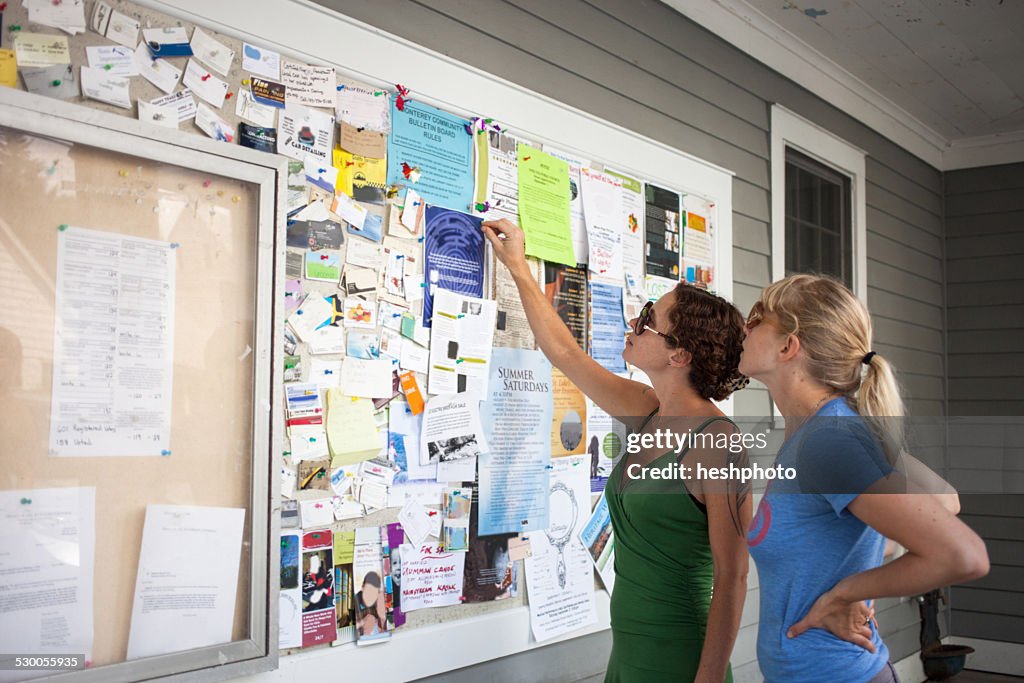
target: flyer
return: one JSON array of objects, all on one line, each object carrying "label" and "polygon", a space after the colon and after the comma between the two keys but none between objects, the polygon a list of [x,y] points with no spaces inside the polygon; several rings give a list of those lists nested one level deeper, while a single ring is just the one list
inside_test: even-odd
[{"label": "flyer", "polygon": [[426,289],[423,299],[423,326],[429,328],[431,324],[434,297],[438,288],[474,297],[483,297],[484,269],[484,237],[480,227],[481,219],[461,212],[428,205],[426,210],[424,279]]},{"label": "flyer", "polygon": [[416,101],[407,101],[401,111],[393,100],[391,111],[391,134],[388,141],[387,185],[412,186],[427,203],[462,211],[470,210],[473,195],[472,138],[467,129],[469,121]]}]

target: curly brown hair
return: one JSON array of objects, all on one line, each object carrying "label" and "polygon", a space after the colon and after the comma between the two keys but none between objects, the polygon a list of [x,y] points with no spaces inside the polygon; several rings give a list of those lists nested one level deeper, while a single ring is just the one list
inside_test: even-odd
[{"label": "curly brown hair", "polygon": [[680,347],[690,352],[692,357],[690,377],[691,384],[702,397],[717,400],[723,400],[735,391],[747,385],[747,379],[738,370],[744,335],[744,318],[737,308],[724,299],[681,281],[674,290],[675,305],[669,310],[668,318],[669,328],[666,332],[674,337]]}]

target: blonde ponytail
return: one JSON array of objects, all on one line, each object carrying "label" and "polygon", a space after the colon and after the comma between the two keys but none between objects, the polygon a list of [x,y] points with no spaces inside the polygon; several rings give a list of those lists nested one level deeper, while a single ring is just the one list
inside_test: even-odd
[{"label": "blonde ponytail", "polygon": [[771,284],[762,293],[760,303],[767,312],[775,313],[788,332],[798,337],[807,357],[807,369],[811,377],[844,395],[872,427],[891,461],[895,461],[903,449],[903,428],[901,419],[905,412],[893,366],[871,349],[872,327],[870,316],[865,306],[841,283],[829,277],[803,274],[791,276]]}]

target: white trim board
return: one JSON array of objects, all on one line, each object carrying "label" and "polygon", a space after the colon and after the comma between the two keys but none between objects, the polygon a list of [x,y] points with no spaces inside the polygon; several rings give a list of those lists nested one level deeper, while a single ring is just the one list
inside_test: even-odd
[{"label": "white trim board", "polygon": [[816,125],[778,105],[771,105],[771,224],[772,282],[785,277],[785,148],[791,147],[850,177],[851,181],[853,291],[863,303],[867,304],[866,239],[866,173],[865,153]]},{"label": "white trim board", "polygon": [[[1024,132],[990,136],[999,140],[982,146],[973,144],[978,138],[951,140],[928,126],[883,95],[742,0],[661,0],[667,5],[759,61],[845,112],[940,171],[1024,161]],[[969,153],[962,151],[963,146],[972,147]]]},{"label": "white trim board", "polygon": [[[597,161],[661,186],[701,196],[716,203],[716,276],[718,293],[731,300],[733,291],[732,236],[732,172],[460,62],[304,0],[280,0],[271,10],[249,0],[139,0],[140,4],[274,50],[301,61],[334,65],[340,74],[380,87],[400,83],[411,89],[410,97],[461,115],[495,116],[507,129],[537,143],[549,143],[566,152]],[[240,680],[251,682],[333,679],[343,670],[346,679],[407,680],[438,674],[609,628],[609,599],[600,589],[597,593],[598,624],[561,638],[536,644],[530,636],[528,607],[522,606],[410,630],[399,629],[390,641],[378,647],[343,646],[315,649],[281,658],[279,670]],[[382,655],[394,665],[381,666]]]}]

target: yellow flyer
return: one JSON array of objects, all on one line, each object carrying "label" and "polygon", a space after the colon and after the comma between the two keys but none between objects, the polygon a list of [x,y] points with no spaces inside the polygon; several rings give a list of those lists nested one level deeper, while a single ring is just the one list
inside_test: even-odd
[{"label": "yellow flyer", "polygon": [[585,454],[584,436],[586,432],[586,397],[558,368],[552,368],[553,414],[551,436],[552,457],[560,457]]},{"label": "yellow flyer", "polygon": [[570,206],[571,194],[568,163],[525,144],[519,144],[517,148],[518,170],[518,207],[521,225],[526,237],[526,255],[575,267],[576,262],[572,240],[570,217]]}]

